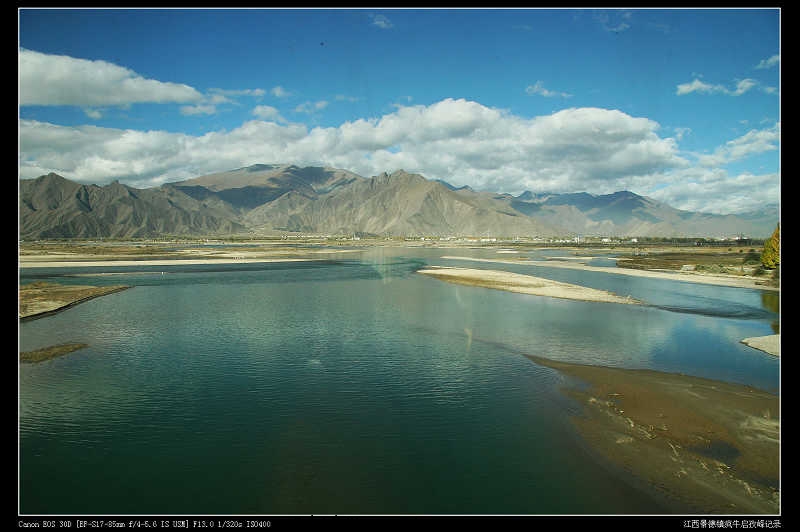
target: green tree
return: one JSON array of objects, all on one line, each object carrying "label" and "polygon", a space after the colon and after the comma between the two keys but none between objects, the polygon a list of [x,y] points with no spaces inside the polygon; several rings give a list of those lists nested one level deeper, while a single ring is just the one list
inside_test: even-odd
[{"label": "green tree", "polygon": [[772,236],[765,242],[761,257],[761,262],[764,267],[768,269],[776,269],[780,264],[780,225],[778,224]]}]

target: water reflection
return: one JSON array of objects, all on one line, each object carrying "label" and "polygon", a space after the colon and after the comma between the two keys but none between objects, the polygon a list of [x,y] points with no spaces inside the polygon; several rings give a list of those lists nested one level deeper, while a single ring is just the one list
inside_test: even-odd
[{"label": "water reflection", "polygon": [[761,302],[763,307],[771,312],[778,314],[778,317],[771,322],[771,328],[775,334],[780,334],[780,293],[771,291],[763,291],[761,295]]}]

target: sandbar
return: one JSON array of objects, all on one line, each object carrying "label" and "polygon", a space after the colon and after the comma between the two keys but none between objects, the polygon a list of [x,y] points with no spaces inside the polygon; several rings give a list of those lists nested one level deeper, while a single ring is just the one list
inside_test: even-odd
[{"label": "sandbar", "polygon": [[19,286],[19,318],[23,321],[43,317],[62,311],[89,300],[106,295],[128,289],[129,287],[124,285],[102,286],[62,285],[53,283],[35,282]]},{"label": "sandbar", "polygon": [[483,259],[459,256],[443,256],[442,259],[455,260],[537,266],[599,272],[622,275],[679,281],[723,286],[764,290],[779,291],[779,288],[759,283],[764,281],[739,276],[706,274],[697,272],[675,272],[629,269],[614,267],[589,266],[589,265],[558,260],[539,261],[535,260],[519,260]]},{"label": "sandbar", "polygon": [[172,259],[112,260],[59,261],[45,260],[21,260],[19,264],[20,268],[32,267],[61,268],[100,267],[117,266],[161,266],[194,265],[230,264],[253,263],[296,262],[301,262],[319,260],[326,260],[317,258],[230,258],[180,259]]},{"label": "sandbar", "polygon": [[750,347],[751,347],[762,351],[774,356],[780,356],[780,334],[746,338],[740,341]]},{"label": "sandbar", "polygon": [[21,363],[37,363],[41,362],[65,355],[88,346],[88,344],[78,343],[72,343],[68,344],[61,344],[31,351],[23,352],[19,353]]},{"label": "sandbar", "polygon": [[596,458],[624,477],[637,479],[648,491],[667,500],[676,513],[777,514],[780,508],[780,424],[778,396],[748,386],[650,370],[616,368],[565,363],[531,355],[524,355],[537,364],[554,369],[589,385],[579,386],[575,380],[567,379],[562,390],[583,405],[580,413],[571,418],[578,433]]},{"label": "sandbar", "polygon": [[503,271],[478,269],[443,267],[430,267],[416,271],[418,273],[431,276],[438,279],[454,283],[502,290],[533,295],[575,300],[629,304],[641,304],[641,302],[630,297],[623,297],[611,292],[532,276]]}]

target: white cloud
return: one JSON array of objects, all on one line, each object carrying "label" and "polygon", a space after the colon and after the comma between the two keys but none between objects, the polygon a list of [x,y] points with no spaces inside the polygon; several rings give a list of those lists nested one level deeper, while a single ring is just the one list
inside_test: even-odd
[{"label": "white cloud", "polygon": [[195,115],[211,115],[216,114],[217,110],[216,105],[202,104],[201,105],[187,106],[182,106],[180,109],[181,114],[188,116]]},{"label": "white cloud", "polygon": [[756,65],[755,69],[767,69],[777,65],[780,63],[780,55],[776,54],[767,59],[762,60]]},{"label": "white cloud", "polygon": [[285,119],[281,115],[279,111],[275,107],[264,105],[259,105],[252,110],[252,114],[257,117],[264,120],[270,120],[274,121],[285,122]]},{"label": "white cloud", "polygon": [[731,176],[723,169],[706,169],[692,168],[687,170],[674,172],[670,185],[648,194],[654,199],[683,210],[720,214],[734,214],[757,210],[769,204],[780,204],[780,174],[771,173],[759,175],[747,173]]},{"label": "white cloud", "polygon": [[685,136],[691,133],[691,128],[686,128],[676,127],[678,128],[674,128],[675,133],[675,137],[678,141],[682,140]]},{"label": "white cloud", "polygon": [[384,15],[379,14],[377,15],[369,15],[373,22],[371,24],[383,29],[388,29],[393,27],[392,22]]},{"label": "white cloud", "polygon": [[285,98],[291,96],[291,93],[282,87],[280,86],[274,86],[270,91],[270,93],[274,96],[278,98]]},{"label": "white cloud", "polygon": [[89,107],[127,105],[137,103],[193,103],[202,100],[202,94],[188,85],[147,79],[128,69],[105,61],[80,59],[61,55],[51,55],[23,49],[19,50],[19,105],[69,105]]},{"label": "white cloud", "polygon": [[209,92],[220,95],[225,96],[229,96],[233,97],[240,96],[249,96],[259,98],[266,94],[265,90],[260,88],[254,89],[230,89],[210,88]]},{"label": "white cloud", "polygon": [[319,111],[327,107],[328,102],[323,100],[321,101],[313,102],[307,101],[295,107],[294,111],[298,113],[302,113],[311,114],[315,112]]},{"label": "white cloud", "polygon": [[675,140],[689,132],[688,128],[673,128],[675,138],[661,138],[657,122],[614,110],[594,108],[572,108],[528,119],[472,101],[447,99],[428,105],[401,106],[384,116],[345,122],[337,127],[314,127],[282,121],[276,108],[260,105],[251,111],[256,118],[232,130],[212,132],[199,136],[161,131],[120,130],[90,126],[69,127],[22,119],[19,124],[19,177],[32,178],[52,171],[79,182],[104,184],[116,179],[140,188],[260,163],[287,163],[345,168],[368,177],[400,168],[457,185],[469,185],[476,189],[518,193],[528,189],[534,192],[588,192],[600,194],[628,189],[683,209],[725,213],[747,211],[780,200],[780,176],[774,173],[729,175],[720,165],[755,154],[773,151],[780,145],[780,125],[750,132],[722,145],[712,155],[692,156],[704,164],[690,164],[680,153]]},{"label": "white cloud", "polygon": [[742,136],[727,142],[725,145],[719,147],[710,155],[699,155],[698,162],[701,166],[710,167],[721,166],[750,156],[780,149],[780,123],[776,123],[772,128],[760,130],[752,130]]},{"label": "white cloud", "polygon": [[693,92],[708,93],[726,92],[725,86],[719,85],[713,85],[703,82],[698,79],[694,79],[691,83],[678,84],[677,89],[677,95],[681,95],[688,94]]},{"label": "white cloud", "polygon": [[[26,120],[20,122],[20,176],[33,177],[52,171],[79,181],[105,183],[117,178],[138,186],[224,170],[266,161],[344,167],[366,176],[400,168],[457,184],[517,193],[527,189],[538,191],[611,191],[664,170],[684,166],[687,162],[678,155],[674,139],[657,136],[658,123],[616,111],[593,108],[569,109],[527,120],[471,101],[446,99],[428,106],[420,105],[403,107],[381,117],[346,122],[337,127],[307,129],[305,125],[253,120],[231,131],[212,132],[199,137],[160,131],[137,132],[91,127],[67,127]],[[271,118],[275,113],[265,108],[261,111]]]},{"label": "white cloud", "polygon": [[101,110],[97,109],[86,108],[85,107],[84,112],[86,115],[88,117],[95,120],[102,118],[103,115]]},{"label": "white cloud", "polygon": [[696,79],[689,83],[679,84],[676,90],[676,95],[682,95],[689,94],[693,92],[708,94],[720,93],[735,96],[739,96],[747,92],[753,88],[759,85],[758,81],[748,78],[737,82],[735,89],[729,89],[722,85],[712,85]]},{"label": "white cloud", "polygon": [[571,94],[563,92],[552,91],[544,88],[542,81],[538,81],[533,85],[529,85],[526,89],[526,93],[530,95],[540,95],[546,97],[559,97],[568,98],[572,96]]},{"label": "white cloud", "polygon": [[736,89],[732,93],[733,95],[738,96],[748,91],[759,84],[756,80],[748,79],[741,80],[737,82]]}]

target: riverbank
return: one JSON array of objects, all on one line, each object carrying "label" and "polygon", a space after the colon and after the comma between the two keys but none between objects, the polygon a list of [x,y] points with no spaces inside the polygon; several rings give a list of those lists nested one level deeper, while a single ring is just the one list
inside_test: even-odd
[{"label": "riverbank", "polygon": [[640,304],[641,302],[630,297],[625,297],[606,291],[555,281],[548,279],[502,271],[492,270],[445,267],[430,267],[416,271],[417,273],[430,276],[445,281],[465,285],[489,288],[533,295],[575,300],[629,304]]},{"label": "riverbank", "polygon": [[751,277],[741,276],[709,274],[691,271],[679,272],[644,270],[595,266],[562,260],[523,260],[483,259],[460,256],[443,256],[442,259],[453,260],[460,260],[478,262],[511,264],[590,271],[631,276],[724,286],[774,291],[780,291],[779,287],[765,285],[763,280]]},{"label": "riverbank", "polygon": [[[625,369],[564,363],[526,354],[534,363],[554,369],[571,378],[564,383],[564,392],[584,406],[581,413],[571,419],[591,453],[623,475],[631,475],[656,494],[671,501],[677,513],[750,514],[775,514],[780,512],[780,417],[778,396],[746,386],[657,371]],[[576,380],[589,385],[580,387]]]}]

